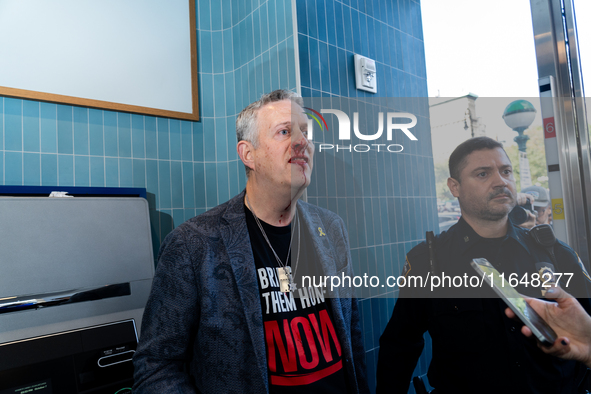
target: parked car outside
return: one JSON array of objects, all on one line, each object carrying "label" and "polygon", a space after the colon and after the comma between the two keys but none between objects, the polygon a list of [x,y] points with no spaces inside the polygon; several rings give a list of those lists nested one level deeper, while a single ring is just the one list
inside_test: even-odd
[{"label": "parked car outside", "polygon": [[460,217],[460,213],[443,212],[438,214],[439,218],[439,226],[440,232],[446,231],[453,225],[458,222],[458,221]]}]

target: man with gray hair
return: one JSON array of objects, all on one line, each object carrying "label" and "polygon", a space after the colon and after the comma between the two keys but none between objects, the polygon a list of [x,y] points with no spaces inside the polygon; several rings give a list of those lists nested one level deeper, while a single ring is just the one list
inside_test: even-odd
[{"label": "man with gray hair", "polygon": [[297,393],[360,393],[368,391],[357,301],[347,289],[341,289],[335,298],[330,298],[317,289],[299,287],[303,267],[312,261],[312,269],[319,275],[351,274],[349,243],[343,221],[336,214],[298,200],[309,184],[313,164],[314,146],[307,136],[307,121],[300,99],[293,92],[278,90],[264,96],[244,109],[237,118],[237,152],[246,168],[248,178],[245,191],[223,204],[182,224],[166,237],[161,247],[152,290],[144,314],[140,343],[134,357],[135,373],[134,393]]}]

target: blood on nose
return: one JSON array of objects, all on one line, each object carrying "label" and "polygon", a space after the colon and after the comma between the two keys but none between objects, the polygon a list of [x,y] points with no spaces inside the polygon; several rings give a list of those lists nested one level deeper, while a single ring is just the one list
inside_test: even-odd
[{"label": "blood on nose", "polygon": [[292,142],[292,149],[295,153],[299,153],[305,150],[305,149],[307,145],[307,139],[301,134],[300,138],[295,138]]}]

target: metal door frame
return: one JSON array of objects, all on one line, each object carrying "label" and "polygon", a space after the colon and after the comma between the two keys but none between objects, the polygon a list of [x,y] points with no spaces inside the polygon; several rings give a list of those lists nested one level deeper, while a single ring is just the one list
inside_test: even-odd
[{"label": "metal door frame", "polygon": [[560,181],[550,182],[550,187],[562,197],[565,217],[562,234],[557,234],[559,238],[566,242],[577,251],[584,263],[589,266],[591,251],[589,216],[591,209],[591,163],[587,117],[585,103],[576,30],[575,12],[572,0],[530,0],[539,80],[541,85],[552,81],[553,113],[556,131],[556,147],[558,151],[558,166],[549,169],[549,174],[558,171]]}]

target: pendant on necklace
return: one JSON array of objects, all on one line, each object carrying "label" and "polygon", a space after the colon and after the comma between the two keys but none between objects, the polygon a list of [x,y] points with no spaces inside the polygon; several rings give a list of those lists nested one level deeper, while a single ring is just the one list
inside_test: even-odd
[{"label": "pendant on necklace", "polygon": [[281,292],[287,293],[296,289],[291,272],[291,266],[287,266],[278,268],[278,275],[280,287]]}]

